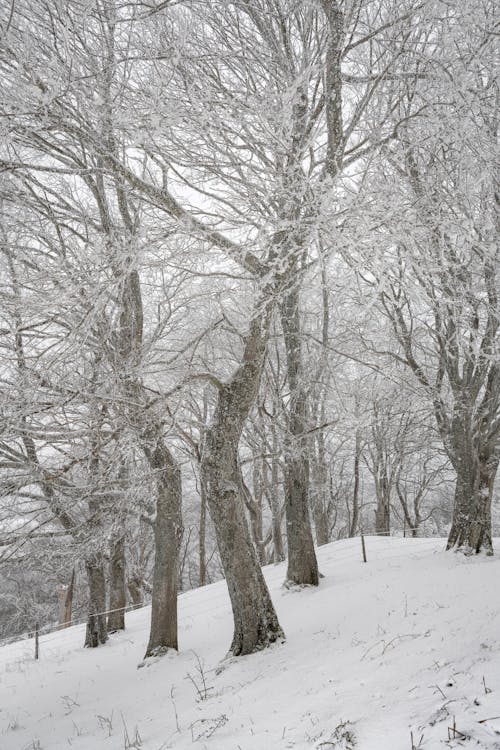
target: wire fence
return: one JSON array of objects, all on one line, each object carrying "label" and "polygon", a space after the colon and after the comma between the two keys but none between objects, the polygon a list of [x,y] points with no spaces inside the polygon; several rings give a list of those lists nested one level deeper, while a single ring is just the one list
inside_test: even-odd
[{"label": "wire fence", "polygon": [[[423,551],[433,549],[437,551],[445,549],[445,539],[438,537],[415,537],[391,536],[384,533],[369,533],[341,539],[317,549],[320,569],[326,563],[368,563],[372,561],[392,559],[402,559],[414,556],[410,547]],[[0,640],[0,647],[16,644],[20,646],[24,643],[26,648],[16,657],[0,650],[0,664],[10,663],[14,664],[38,657],[42,652],[42,646],[57,642],[58,646],[65,647],[82,635],[75,632],[75,627],[87,624],[90,615],[55,625],[51,623],[23,634]],[[207,586],[180,593],[178,601],[181,628],[184,621],[197,617],[205,618],[216,613],[224,614],[231,607],[227,589],[210,590],[211,584]],[[265,566],[265,575],[268,585],[274,588],[283,583],[285,575],[284,568],[286,561]],[[127,613],[144,610],[151,605],[148,602],[142,605],[129,605],[122,608],[110,609],[96,613],[91,613],[94,617],[105,616],[118,612]],[[392,540],[390,545],[372,545],[376,538]],[[200,594],[206,590],[208,607],[201,607]]]}]

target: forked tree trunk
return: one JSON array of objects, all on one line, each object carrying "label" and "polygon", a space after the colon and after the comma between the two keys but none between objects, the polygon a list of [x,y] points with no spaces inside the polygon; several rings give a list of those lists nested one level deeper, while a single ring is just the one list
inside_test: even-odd
[{"label": "forked tree trunk", "polygon": [[126,586],[125,540],[122,533],[112,539],[110,547],[109,586],[109,599],[108,632],[113,632],[125,629]]},{"label": "forked tree trunk", "polygon": [[218,546],[231,601],[234,621],[234,632],[230,651],[234,656],[248,654],[264,648],[282,638],[283,632],[280,626],[261,570],[247,521],[238,455],[238,446],[243,426],[256,396],[266,348],[268,323],[265,312],[251,321],[250,332],[245,342],[243,361],[229,383],[220,387],[215,411],[204,442],[201,465],[202,479],[206,486],[208,507],[215,527]]},{"label": "forked tree trunk", "polygon": [[287,362],[287,374],[290,391],[290,399],[288,421],[288,433],[285,439],[284,485],[288,556],[286,582],[299,585],[309,584],[318,585],[319,575],[309,515],[309,464],[305,434],[306,426],[306,395],[302,359],[298,288],[295,286],[288,290],[281,306],[281,322],[284,338]]},{"label": "forked tree trunk", "polygon": [[106,642],[108,638],[106,618],[106,581],[102,553],[98,552],[86,561],[85,566],[87,575],[89,592],[88,614],[85,643],[85,647],[89,647],[94,648]]},{"label": "forked tree trunk", "polygon": [[171,649],[178,650],[178,630],[177,603],[179,572],[179,557],[183,532],[182,517],[182,490],[180,469],[171,453],[159,437],[153,450],[145,449],[150,467],[154,471],[157,492],[155,530],[155,557],[153,582],[150,637],[145,657],[161,655]]}]

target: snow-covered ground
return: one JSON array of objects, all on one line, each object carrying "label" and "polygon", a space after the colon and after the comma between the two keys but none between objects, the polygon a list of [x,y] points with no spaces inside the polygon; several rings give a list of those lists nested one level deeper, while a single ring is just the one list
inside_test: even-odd
[{"label": "snow-covered ground", "polygon": [[148,638],[149,608],[127,614],[127,632],[112,636],[107,646],[90,651],[82,648],[84,629],[80,626],[41,637],[39,663],[33,660],[33,641],[20,642],[0,648],[0,750],[99,750],[207,748],[211,750],[281,750],[287,748],[325,750],[412,750],[412,744],[421,750],[445,748],[500,748],[500,556],[467,558],[443,551],[444,541],[368,537],[368,564],[362,563],[359,539],[337,542],[317,550],[323,577],[319,588],[291,591],[281,588],[284,565],[266,567],[265,574],[287,638],[286,643],[252,656],[223,660],[232,636],[231,610],[224,581],[180,596],[180,651],[139,668]]}]

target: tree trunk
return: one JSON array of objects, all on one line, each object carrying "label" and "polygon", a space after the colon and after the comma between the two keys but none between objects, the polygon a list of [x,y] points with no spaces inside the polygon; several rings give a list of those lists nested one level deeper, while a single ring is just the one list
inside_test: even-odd
[{"label": "tree trunk", "polygon": [[318,585],[319,577],[309,514],[309,465],[306,442],[304,433],[306,429],[306,396],[302,363],[299,308],[299,289],[295,286],[288,290],[281,306],[281,323],[284,337],[287,361],[287,374],[290,391],[290,400],[288,420],[288,432],[285,443],[284,485],[288,554],[287,582],[299,585],[309,584]]},{"label": "tree trunk", "polygon": [[144,601],[143,587],[143,583],[142,576],[137,575],[133,575],[128,577],[127,586],[131,604],[136,608],[142,606]]},{"label": "tree trunk", "polygon": [[359,495],[360,473],[361,442],[359,434],[357,431],[355,442],[354,473],[353,501],[352,512],[352,516],[349,531],[349,537],[355,537],[359,523]]},{"label": "tree trunk", "polygon": [[250,519],[250,527],[260,566],[265,564],[265,545],[263,537],[262,498],[262,482],[257,465],[257,459],[254,459],[253,478],[253,486],[254,492],[253,496],[245,482],[242,475],[240,475],[245,503]]},{"label": "tree trunk", "polygon": [[183,532],[182,517],[182,495],[181,472],[171,453],[159,437],[153,450],[145,449],[150,467],[154,471],[157,491],[155,530],[155,561],[154,566],[150,637],[145,657],[161,655],[171,649],[178,650],[178,632],[177,605],[179,556]]},{"label": "tree trunk", "polygon": [[283,539],[281,527],[282,514],[279,491],[279,466],[278,453],[279,449],[277,436],[275,426],[272,424],[272,448],[271,471],[271,482],[269,486],[268,473],[268,466],[267,461],[263,461],[263,472],[264,490],[267,496],[272,518],[273,561],[275,563],[282,562],[285,558]]},{"label": "tree trunk", "polygon": [[94,648],[106,642],[108,638],[106,620],[106,583],[103,558],[99,551],[85,562],[89,591],[88,617],[86,630],[85,647],[89,647]]},{"label": "tree trunk", "polygon": [[108,632],[113,632],[125,629],[126,586],[125,544],[124,536],[121,534],[111,540],[110,553],[109,607],[110,611],[108,617]]},{"label": "tree trunk", "polygon": [[207,582],[206,540],[207,508],[206,492],[202,478],[200,476],[200,512],[199,535],[199,587],[204,586]]},{"label": "tree trunk", "polygon": [[385,493],[378,496],[377,501],[377,507],[375,511],[375,531],[377,535],[381,535],[390,536],[390,506],[389,497]]},{"label": "tree trunk", "polygon": [[74,590],[75,570],[73,567],[70,583],[69,585],[62,585],[57,589],[58,601],[58,607],[59,613],[58,617],[60,629],[63,629],[69,627],[71,623],[72,613],[72,607]]},{"label": "tree trunk", "polygon": [[452,525],[450,531],[447,544],[447,549],[460,549],[467,554],[478,553],[483,550],[489,555],[493,554],[491,518],[491,509],[493,486],[499,461],[483,460],[469,453],[460,455],[455,464],[457,474]]},{"label": "tree trunk", "polygon": [[466,388],[455,401],[452,419],[448,422],[449,432],[446,444],[449,457],[457,474],[455,492],[453,518],[446,548],[461,550],[467,554],[483,552],[493,555],[491,517],[491,507],[493,488],[500,457],[495,449],[495,440],[489,433],[489,425],[485,415],[490,411],[494,413],[497,400],[494,385],[496,372],[492,371],[480,409],[474,414],[475,408],[471,402],[470,391]]},{"label": "tree trunk", "polygon": [[375,512],[375,531],[377,535],[390,535],[390,487],[385,464],[385,457],[381,451],[378,455],[374,465],[374,476],[376,493],[377,505]]},{"label": "tree trunk", "polygon": [[280,626],[259,563],[247,521],[238,455],[238,446],[244,424],[257,393],[266,347],[268,331],[267,313],[262,313],[251,322],[250,331],[246,339],[242,363],[228,384],[220,386],[216,408],[204,442],[201,464],[202,479],[207,489],[207,502],[215,528],[218,546],[231,601],[234,621],[234,633],[230,651],[234,656],[248,654],[264,648],[284,637]]},{"label": "tree trunk", "polygon": [[202,469],[209,489],[208,498],[209,508],[216,532],[218,546],[232,605],[234,621],[234,633],[230,651],[234,656],[248,654],[266,647],[283,636],[259,563],[256,550],[251,537],[246,515],[238,461],[237,443],[225,439],[224,432],[219,430],[216,423],[209,429],[203,458]]},{"label": "tree trunk", "polygon": [[326,462],[324,439],[324,435],[321,430],[317,435],[315,439],[317,443],[317,457],[314,451],[314,440],[311,446],[311,462],[313,478],[311,482],[312,506],[312,512],[316,535],[316,541],[318,546],[326,544],[330,541],[329,536],[329,529],[327,508],[329,493],[329,485],[328,468]]}]

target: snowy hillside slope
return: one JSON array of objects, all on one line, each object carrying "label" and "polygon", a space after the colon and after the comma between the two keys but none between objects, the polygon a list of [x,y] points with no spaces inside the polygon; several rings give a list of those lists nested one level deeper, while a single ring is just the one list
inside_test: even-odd
[{"label": "snowy hillside slope", "polygon": [[336,542],[318,550],[323,577],[319,588],[291,591],[281,588],[285,566],[269,566],[264,571],[288,641],[259,654],[223,661],[232,633],[230,606],[224,581],[180,595],[180,651],[139,668],[148,638],[149,608],[127,615],[127,632],[112,636],[104,648],[83,650],[83,625],[41,638],[41,661],[33,662],[33,644],[29,640],[0,648],[0,750],[101,750],[189,748],[215,750],[283,750],[287,748],[325,750],[412,750],[411,731],[415,749],[434,750],[441,748],[500,748],[500,556],[473,558],[443,552],[444,540],[367,538],[368,564],[362,563],[359,539]]}]

